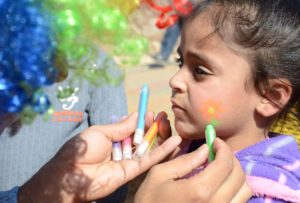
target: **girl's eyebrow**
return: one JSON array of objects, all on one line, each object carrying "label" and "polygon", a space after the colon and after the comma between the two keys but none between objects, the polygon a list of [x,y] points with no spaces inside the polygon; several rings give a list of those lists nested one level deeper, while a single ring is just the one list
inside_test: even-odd
[{"label": "girl's eyebrow", "polygon": [[[188,50],[187,53],[188,56],[196,58],[198,60],[206,65],[208,65],[214,67],[219,67],[219,65],[213,60],[212,60],[204,54],[194,51]],[[181,56],[182,56],[181,48],[179,46],[177,49],[177,53]]]}]

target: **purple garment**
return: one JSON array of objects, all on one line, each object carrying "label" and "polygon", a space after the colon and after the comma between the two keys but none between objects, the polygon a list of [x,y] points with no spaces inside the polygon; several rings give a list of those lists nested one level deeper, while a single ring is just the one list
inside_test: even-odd
[{"label": "purple garment", "polygon": [[[285,135],[277,135],[276,137],[270,138],[253,145],[235,153],[235,155],[241,164],[244,171],[247,177],[247,181],[251,188],[252,188],[253,194],[252,198],[247,203],[271,203],[294,202],[300,203],[300,153],[298,149],[298,144],[293,136]],[[191,144],[185,147],[176,157],[193,151],[203,144],[206,140],[196,140],[191,142]],[[195,175],[201,171],[205,165],[194,170],[189,174],[183,178],[189,178]]]},{"label": "purple garment", "polygon": [[[280,135],[260,142],[251,146],[240,151],[235,154],[247,176],[260,177],[271,180],[276,181],[276,184],[285,185],[295,191],[300,190],[300,154],[298,148],[297,142],[293,136],[284,135]],[[284,200],[274,199],[266,201],[266,199],[260,195],[261,196],[251,198],[248,202],[273,202],[271,203],[280,202],[285,202]],[[273,188],[267,188],[265,189],[271,191]],[[260,191],[263,193],[265,191]]]}]

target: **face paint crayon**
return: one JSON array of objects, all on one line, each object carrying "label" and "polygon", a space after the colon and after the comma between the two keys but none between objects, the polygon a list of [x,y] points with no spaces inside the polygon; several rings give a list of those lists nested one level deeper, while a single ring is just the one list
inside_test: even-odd
[{"label": "face paint crayon", "polygon": [[213,141],[214,141],[216,137],[216,133],[214,128],[213,125],[209,124],[206,127],[205,133],[206,141],[207,144],[209,148],[209,162],[212,162],[215,158],[215,154],[213,150]]},{"label": "face paint crayon", "polygon": [[160,112],[157,116],[155,120],[150,128],[147,133],[141,144],[138,146],[134,154],[134,158],[137,159],[141,158],[142,155],[146,152],[148,148],[158,131],[159,127],[159,123],[160,123],[162,119],[167,117],[167,114],[164,112]]},{"label": "face paint crayon", "polygon": [[[125,138],[122,142],[122,149],[123,155],[123,159],[127,160],[128,159],[132,159],[132,140],[130,135],[129,137]],[[123,120],[127,118],[127,116],[124,116],[120,119]]]},{"label": "face paint crayon", "polygon": [[137,127],[134,135],[134,139],[133,143],[136,145],[138,145],[142,142],[144,135],[145,119],[145,115],[147,108],[148,101],[149,89],[147,85],[144,85],[141,90],[139,108],[139,114]]},{"label": "face paint crayon", "polygon": [[[117,162],[122,160],[122,154],[121,143],[119,142],[113,142],[112,147],[112,152],[113,160]],[[117,122],[117,119],[115,115],[112,115],[111,118],[110,123],[112,124]]]},{"label": "face paint crayon", "polygon": [[124,159],[132,159],[132,143],[130,135],[129,137],[125,138],[122,142],[123,158]]}]

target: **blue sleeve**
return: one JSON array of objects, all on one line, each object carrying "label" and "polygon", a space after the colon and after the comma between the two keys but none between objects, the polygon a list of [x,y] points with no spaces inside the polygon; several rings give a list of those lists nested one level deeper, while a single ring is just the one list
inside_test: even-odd
[{"label": "blue sleeve", "polygon": [[[122,116],[127,116],[128,112],[127,109],[127,105],[126,94],[123,82],[117,85],[106,84],[100,87],[94,86],[90,84],[88,88],[92,89],[91,94],[91,100],[89,106],[89,119],[91,125],[105,124],[109,124],[111,116],[114,115],[118,118],[118,121],[120,121]],[[113,60],[110,60],[105,63],[112,65],[108,68],[109,76],[119,78],[122,74],[122,73],[118,66],[117,66]],[[100,68],[106,59],[108,55],[99,48],[98,51],[98,64]]]},{"label": "blue sleeve", "polygon": [[19,187],[14,187],[14,188],[8,191],[0,191],[0,202],[3,203],[17,203],[18,201],[18,193]]}]

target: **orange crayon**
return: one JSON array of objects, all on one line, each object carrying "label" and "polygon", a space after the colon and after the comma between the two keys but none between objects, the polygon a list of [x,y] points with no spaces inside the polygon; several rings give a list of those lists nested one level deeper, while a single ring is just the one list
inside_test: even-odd
[{"label": "orange crayon", "polygon": [[152,125],[145,136],[142,142],[137,148],[137,149],[134,154],[134,158],[137,159],[139,159],[147,150],[149,146],[152,142],[157,133],[159,128],[159,124],[163,118],[167,118],[167,114],[164,112],[160,112],[157,116]]}]

